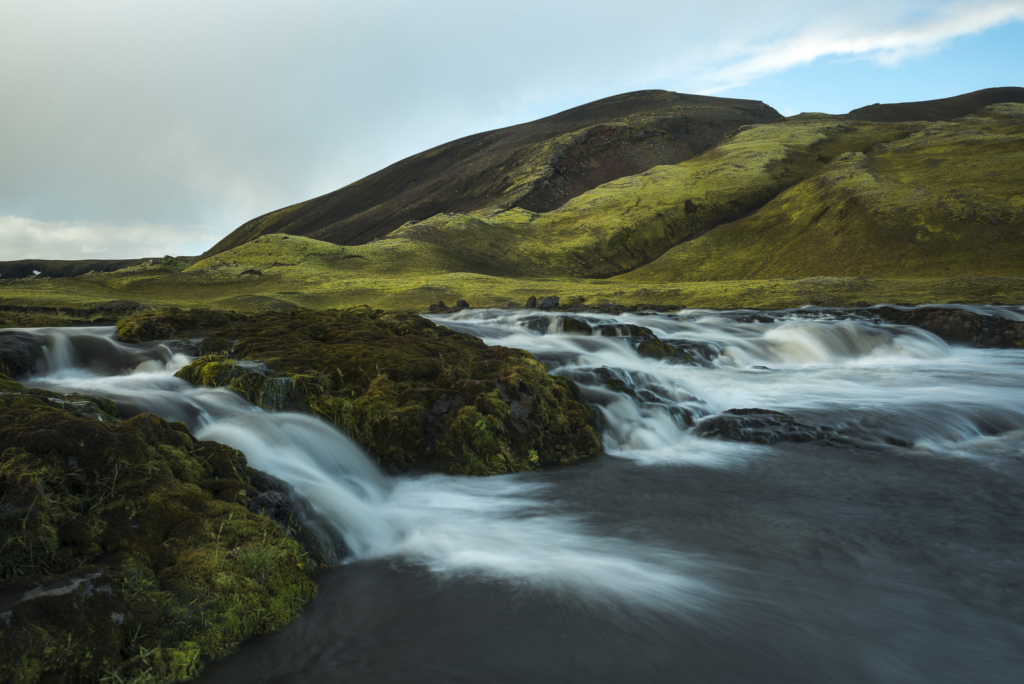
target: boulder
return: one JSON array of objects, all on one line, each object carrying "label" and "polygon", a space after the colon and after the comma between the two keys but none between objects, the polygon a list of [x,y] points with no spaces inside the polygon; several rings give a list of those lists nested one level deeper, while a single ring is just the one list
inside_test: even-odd
[{"label": "boulder", "polygon": [[730,409],[721,414],[704,418],[696,424],[695,434],[702,437],[763,444],[771,444],[781,441],[806,442],[827,436],[814,428],[799,423],[790,415],[780,412],[756,408]]},{"label": "boulder", "polygon": [[537,302],[537,308],[538,308],[544,311],[548,311],[558,307],[560,299],[558,296],[550,296],[542,299]]}]

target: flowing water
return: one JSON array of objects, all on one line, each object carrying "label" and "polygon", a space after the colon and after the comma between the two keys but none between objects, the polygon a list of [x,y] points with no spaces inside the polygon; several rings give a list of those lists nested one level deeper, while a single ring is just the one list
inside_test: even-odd
[{"label": "flowing water", "polygon": [[[956,348],[923,331],[825,311],[739,312],[686,311],[675,315],[582,316],[609,333],[640,325],[691,354],[693,365],[641,358],[628,337],[567,333],[563,315],[469,309],[434,321],[494,344],[529,349],[555,373],[572,376],[597,411],[607,456],[569,467],[483,479],[431,475],[385,476],[344,434],[308,415],[263,412],[226,390],[198,389],[172,376],[188,359],[161,345],[129,348],[116,342],[112,328],[40,330],[47,356],[30,385],[110,397],[125,416],[148,411],[188,423],[197,436],[240,447],[252,465],[289,481],[311,512],[345,539],[352,555],[318,578],[319,596],[291,626],[243,645],[239,653],[207,667],[200,682],[620,682],[1020,682],[1024,668],[1024,351]],[[746,443],[699,437],[700,428],[728,409],[785,411],[815,436],[809,442]],[[1022,311],[1004,307],[1000,314],[1018,318]],[[630,392],[609,390],[608,379]]]}]

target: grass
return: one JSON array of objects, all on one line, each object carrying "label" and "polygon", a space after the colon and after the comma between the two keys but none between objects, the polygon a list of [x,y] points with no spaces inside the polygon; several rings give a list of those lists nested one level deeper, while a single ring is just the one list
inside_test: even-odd
[{"label": "grass", "polygon": [[842,277],[832,281],[815,278],[816,273],[804,278],[777,278],[704,281],[631,280],[626,275],[611,279],[536,277],[511,278],[460,272],[403,271],[358,273],[347,269],[350,259],[333,266],[313,259],[292,268],[270,269],[264,277],[237,277],[249,265],[245,263],[208,272],[189,272],[157,279],[117,277],[100,289],[96,283],[78,279],[24,280],[0,286],[3,303],[26,306],[70,306],[86,308],[114,300],[133,300],[150,306],[208,307],[225,310],[254,311],[302,307],[315,309],[336,308],[358,303],[394,311],[421,311],[439,300],[451,305],[461,297],[475,307],[498,306],[510,301],[520,306],[531,296],[559,295],[564,302],[582,299],[587,303],[612,302],[624,305],[651,304],[722,308],[777,308],[819,303],[854,304],[860,301],[916,304],[955,301],[969,303],[1024,302],[1024,277],[952,276],[905,278]]},{"label": "grass", "polygon": [[621,280],[652,282],[753,278],[804,277],[821,274],[876,277],[926,277],[943,272],[954,275],[1020,276],[1024,267],[1024,105],[1002,105],[986,109],[983,116],[925,125],[907,137],[861,151],[843,154],[751,215],[718,228],[702,237],[676,246],[652,262],[622,276]]},{"label": "grass", "polygon": [[[186,267],[159,263],[72,278],[0,279],[0,302],[13,305],[87,308],[111,301],[235,310],[318,309],[364,304],[390,310],[420,311],[435,302],[465,299],[475,306],[493,306],[543,295],[632,304],[675,304],[693,307],[781,307],[813,303],[985,301],[1022,301],[1024,262],[1024,105],[995,105],[974,116],[952,122],[872,123],[810,113],[780,122],[745,126],[712,150],[680,164],[661,166],[599,186],[546,214],[517,209],[485,214],[443,214],[404,226],[380,241],[344,247],[303,237],[270,234]],[[855,279],[839,289],[809,279],[821,276]],[[19,325],[18,320],[0,313],[0,325]]]}]

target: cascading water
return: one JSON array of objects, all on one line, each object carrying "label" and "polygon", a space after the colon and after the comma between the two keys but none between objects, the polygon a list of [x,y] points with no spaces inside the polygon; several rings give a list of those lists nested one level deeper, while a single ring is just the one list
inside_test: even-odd
[{"label": "cascading water", "polygon": [[[323,679],[354,681],[537,681],[868,682],[1017,682],[1024,664],[1024,434],[1024,354],[1018,350],[981,350],[950,346],[928,333],[839,312],[687,311],[672,315],[573,315],[518,311],[468,310],[433,320],[491,343],[528,349],[555,373],[572,376],[599,414],[606,457],[572,467],[486,479],[429,475],[385,477],[347,437],[309,415],[263,412],[228,391],[193,388],[171,374],[188,360],[157,344],[143,350],[118,344],[110,329],[25,331],[47,346],[41,371],[28,384],[112,398],[125,415],[148,411],[188,423],[198,436],[242,448],[253,465],[291,483],[308,508],[343,536],[352,552],[348,562],[320,577],[320,595],[296,624],[207,669],[203,681],[284,682]],[[808,442],[744,443],[698,436],[731,408],[782,412],[808,431]],[[664,360],[638,354],[638,340],[651,333],[677,352]],[[1024,317],[1018,309],[986,307],[982,313]]]},{"label": "cascading water", "polygon": [[472,572],[522,585],[544,586],[559,591],[639,604],[681,607],[698,604],[700,595],[710,592],[706,583],[690,578],[685,568],[692,562],[683,554],[647,549],[624,540],[593,536],[580,519],[554,514],[536,498],[544,488],[515,479],[462,479],[434,476],[387,478],[355,443],[328,423],[307,415],[288,412],[272,413],[253,406],[230,390],[197,388],[172,375],[190,359],[159,344],[138,350],[115,341],[111,328],[38,330],[43,372],[29,380],[30,385],[58,391],[71,391],[112,399],[124,418],[147,411],[188,424],[197,437],[224,443],[244,451],[250,464],[289,483],[305,509],[343,539],[353,559],[401,557],[445,575]]}]

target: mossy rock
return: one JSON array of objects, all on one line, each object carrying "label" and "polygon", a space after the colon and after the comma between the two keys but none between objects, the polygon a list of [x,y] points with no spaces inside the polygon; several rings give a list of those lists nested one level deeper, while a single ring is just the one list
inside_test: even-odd
[{"label": "mossy rock", "polygon": [[221,311],[206,309],[182,309],[172,308],[130,315],[118,321],[116,326],[119,338],[124,342],[135,343],[144,341],[168,339],[175,336],[182,330],[197,332],[219,329],[230,323],[249,318],[246,314],[229,311]]},{"label": "mossy rock", "polygon": [[[591,410],[581,400],[579,390],[570,379],[552,376],[527,351],[488,346],[475,337],[452,331],[414,314],[388,314],[361,306],[340,310],[314,311],[269,311],[247,316],[235,315],[227,325],[207,336],[202,345],[224,351],[201,357],[177,373],[196,385],[231,388],[263,408],[305,410],[329,419],[371,452],[391,472],[421,467],[452,474],[486,475],[520,471],[547,464],[571,462],[601,452]],[[147,313],[138,325],[130,316],[122,325],[130,330],[175,331],[184,337],[197,334],[186,325],[188,320],[203,320],[204,313],[169,310],[161,314]]]},{"label": "mossy rock", "polygon": [[256,491],[248,481],[255,474],[239,451],[217,443],[197,441],[185,426],[146,413],[118,423],[108,401],[26,389],[0,374],[0,620],[0,682],[180,681],[195,675],[205,662],[230,652],[246,637],[276,629],[292,619],[315,592],[304,550],[268,517],[250,512],[246,504]]}]

